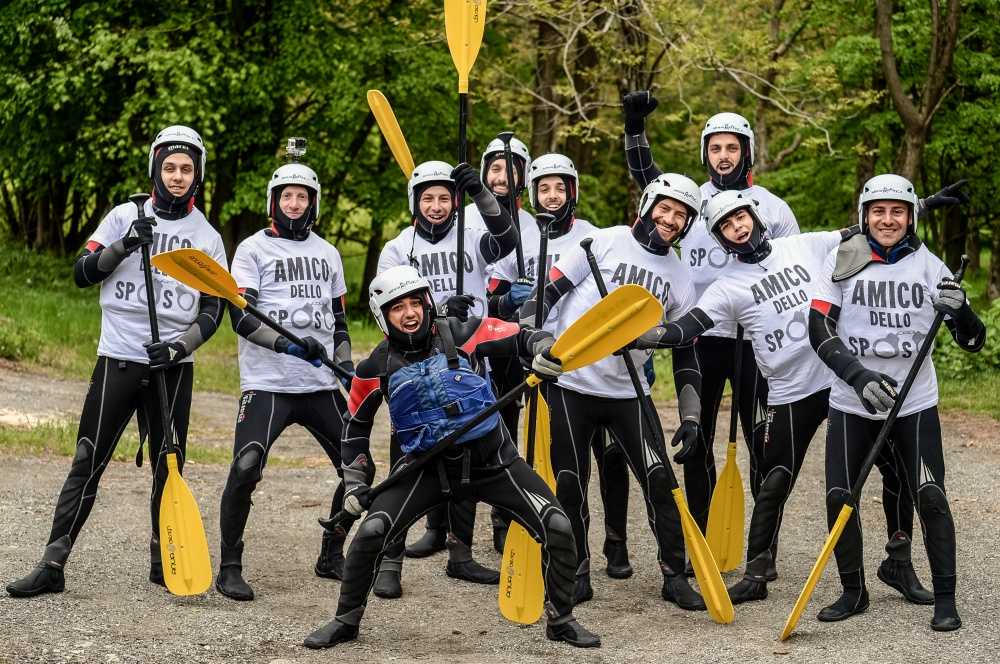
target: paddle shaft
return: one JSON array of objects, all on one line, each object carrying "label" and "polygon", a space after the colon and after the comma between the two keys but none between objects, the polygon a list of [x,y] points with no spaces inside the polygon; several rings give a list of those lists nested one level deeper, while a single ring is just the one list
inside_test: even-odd
[{"label": "paddle shaft", "polygon": [[498,135],[504,146],[504,154],[507,184],[507,192],[508,204],[516,239],[515,251],[518,277],[521,278],[525,277],[524,255],[515,194],[513,158],[510,146],[510,142],[513,132],[503,132]]},{"label": "paddle shaft", "polygon": [[[456,295],[462,295],[464,291],[465,257],[464,247],[465,225],[465,218],[464,189],[458,188],[456,192],[456,197],[458,201],[457,238],[457,265],[458,273],[456,279]],[[458,163],[463,163],[467,161],[467,133],[468,111],[468,94],[459,92],[459,112]]]},{"label": "paddle shaft", "polygon": [[732,393],[732,401],[730,417],[729,442],[734,444],[736,441],[739,409],[740,389],[742,365],[744,330],[742,326],[738,324],[737,327],[733,376],[731,383]]},{"label": "paddle shaft", "polygon": [[[152,372],[156,385],[160,410],[163,433],[163,449],[169,454],[177,451],[174,445],[167,388],[164,371],[160,370]],[[155,344],[160,342],[155,301],[155,294],[151,269],[149,244],[141,244],[141,258],[146,294],[148,315],[150,323],[151,342]],[[137,194],[130,197],[131,201],[137,206],[139,219],[146,219],[144,205],[149,196],[145,194]]]},{"label": "paddle shaft", "polygon": [[[659,449],[666,451],[665,442],[662,437],[662,432],[652,407],[651,401],[647,399],[643,390],[635,364],[629,350],[624,350],[621,355],[636,393],[640,408],[652,432],[654,438],[659,444]],[[593,238],[586,238],[579,243],[586,253],[589,266],[600,294],[602,298],[607,296],[608,292],[595,257],[591,249]],[[657,459],[665,468],[669,476],[671,489],[677,489],[679,485],[670,463],[663,459]],[[658,450],[651,450],[654,456],[658,457],[660,453]]]},{"label": "paddle shaft", "polygon": [[[857,506],[866,480],[890,433],[905,399],[909,392],[923,363],[933,344],[937,333],[944,319],[944,313],[938,312],[935,316],[928,331],[927,335],[918,351],[914,362],[910,368],[875,442],[866,456],[857,479],[852,489],[851,500],[853,505]],[[954,276],[957,282],[961,282],[968,263],[968,256],[962,255],[959,268]]]},{"label": "paddle shaft", "polygon": [[[539,330],[544,323],[543,314],[543,296],[547,272],[547,247],[550,224],[553,217],[547,214],[540,214],[536,219],[543,219],[543,224],[540,230],[539,252],[536,264],[536,309],[534,315],[534,327]],[[526,460],[529,466],[533,466],[535,450],[535,437],[537,422],[537,412],[539,393],[538,388],[533,388],[529,398],[529,409],[526,448]]]}]

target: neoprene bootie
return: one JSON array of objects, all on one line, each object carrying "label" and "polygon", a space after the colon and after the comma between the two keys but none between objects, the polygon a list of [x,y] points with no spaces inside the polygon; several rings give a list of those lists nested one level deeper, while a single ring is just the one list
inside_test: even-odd
[{"label": "neoprene bootie", "polygon": [[427,557],[445,549],[446,548],[447,528],[427,528],[423,535],[415,542],[405,548],[405,553],[406,557],[415,558],[420,558]]},{"label": "neoprene bootie", "polygon": [[373,593],[378,597],[385,599],[396,599],[401,597],[403,593],[401,585],[401,576],[402,558],[395,559],[383,557],[373,588]]},{"label": "neoprene bootie", "polygon": [[474,583],[489,585],[498,585],[500,576],[499,571],[486,568],[472,558],[471,548],[450,534],[447,538],[447,547],[449,551],[449,558],[446,568],[446,573],[449,577]]},{"label": "neoprene bootie", "polygon": [[45,593],[55,593],[62,592],[65,586],[64,567],[72,546],[69,535],[65,535],[57,540],[47,545],[40,561],[29,574],[7,585],[6,590],[11,597],[26,598]]},{"label": "neoprene bootie", "polygon": [[152,583],[166,588],[163,572],[159,537],[152,535],[149,543],[150,557],[150,567],[148,580]]},{"label": "neoprene bootie", "polygon": [[690,585],[686,574],[682,573],[676,574],[669,574],[664,570],[664,578],[661,595],[664,600],[673,603],[682,609],[692,611],[703,611],[707,609],[703,599]]},{"label": "neoprene bootie", "polygon": [[583,648],[600,647],[601,643],[599,636],[591,632],[578,623],[574,616],[570,615],[554,620],[548,621],[546,627],[546,636],[548,640],[564,642],[574,647]]},{"label": "neoprene bootie", "polygon": [[625,579],[633,576],[633,569],[630,563],[626,540],[613,540],[605,539],[603,550],[607,560],[606,573],[610,578],[619,579]]},{"label": "neoprene bootie", "polygon": [[769,566],[772,561],[770,551],[765,551],[748,563],[744,577],[727,590],[731,601],[734,605],[746,602],[766,599],[768,595],[766,574]]},{"label": "neoprene bootie", "polygon": [[766,581],[770,583],[777,580],[778,576],[776,565],[778,541],[778,533],[775,533],[775,538],[769,552],[771,555],[768,566],[766,570],[765,577]]},{"label": "neoprene bootie", "polygon": [[338,580],[343,580],[345,559],[343,549],[347,533],[343,526],[337,525],[332,532],[324,529],[320,552],[314,567],[315,574],[320,577]]},{"label": "neoprene bootie", "polygon": [[574,605],[579,604],[591,600],[594,594],[589,573],[579,574],[576,578],[574,593]]},{"label": "neoprene bootie", "polygon": [[224,542],[221,547],[220,567],[215,584],[216,589],[224,596],[237,601],[250,601],[254,599],[254,592],[252,588],[245,580],[242,575],[242,556],[244,545],[242,539],[234,546],[227,546]]},{"label": "neoprene bootie", "polygon": [[493,547],[498,554],[503,554],[506,540],[507,533],[509,528],[509,523],[499,516],[495,508],[491,513],[491,520],[493,540]]},{"label": "neoprene bootie", "polygon": [[935,631],[943,632],[956,630],[961,627],[962,622],[957,610],[955,599],[955,585],[956,579],[955,575],[947,576],[932,575],[932,580],[934,588],[934,615],[931,622],[931,628]]},{"label": "neoprene bootie", "polygon": [[843,590],[841,596],[832,604],[822,609],[817,616],[818,621],[831,622],[840,621],[862,613],[869,607],[869,596],[865,587],[863,571],[859,571],[840,575]]},{"label": "neoprene bootie", "polygon": [[358,636],[359,630],[358,626],[345,624],[335,619],[314,631],[304,640],[303,645],[308,648],[313,649],[329,648],[338,644],[355,640]]},{"label": "neoprene bootie", "polygon": [[935,595],[923,587],[913,567],[911,557],[911,541],[903,532],[896,532],[887,543],[885,549],[889,557],[882,562],[877,572],[877,577],[887,585],[901,593],[908,602],[921,605],[930,605],[935,603]]}]

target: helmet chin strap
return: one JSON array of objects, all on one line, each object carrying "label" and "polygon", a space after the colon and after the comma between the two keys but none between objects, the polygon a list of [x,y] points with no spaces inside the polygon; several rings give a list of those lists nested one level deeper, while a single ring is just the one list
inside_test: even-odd
[{"label": "helmet chin strap", "polygon": [[273,225],[280,237],[287,239],[302,241],[308,238],[315,219],[315,206],[311,199],[309,208],[298,218],[292,219],[285,214],[276,202],[272,215]]},{"label": "helmet chin strap", "polygon": [[718,173],[708,159],[707,167],[710,180],[720,190],[743,190],[749,188],[752,184],[751,167],[749,153],[749,140],[741,134],[738,138],[741,148],[740,160],[730,172],[725,174]]}]

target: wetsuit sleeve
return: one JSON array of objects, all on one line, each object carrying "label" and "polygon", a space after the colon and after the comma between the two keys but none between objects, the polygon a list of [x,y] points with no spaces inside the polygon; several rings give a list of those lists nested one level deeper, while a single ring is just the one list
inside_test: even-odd
[{"label": "wetsuit sleeve", "polygon": [[[352,381],[348,406],[350,417],[344,427],[341,442],[345,488],[349,491],[360,484],[370,484],[374,481],[375,467],[370,451],[370,438],[374,423],[374,419],[383,401],[380,378],[375,369],[375,360],[371,356],[359,364],[355,376]],[[380,352],[378,347],[372,356]]]},{"label": "wetsuit sleeve", "polygon": [[635,135],[625,134],[625,153],[627,166],[631,175],[636,182],[640,189],[644,189],[651,181],[663,173],[654,161],[647,137],[644,130]]},{"label": "wetsuit sleeve", "polygon": [[529,359],[550,347],[553,337],[551,333],[529,327],[522,327],[519,323],[502,321],[494,318],[479,319],[471,317],[464,323],[454,318],[447,319],[452,328],[455,341],[465,353],[472,357],[473,353],[489,357],[506,357],[517,356],[525,359]]},{"label": "wetsuit sleeve", "polygon": [[488,233],[481,236],[479,248],[481,256],[486,263],[492,263],[509,254],[516,248],[517,239],[510,215],[499,204],[494,195],[485,188],[473,199],[482,217]]},{"label": "wetsuit sleeve", "polygon": [[90,241],[74,263],[74,282],[78,287],[83,288],[100,283],[110,275],[130,253],[125,248],[123,240],[118,239],[106,247],[95,241]]},{"label": "wetsuit sleeve", "polygon": [[701,392],[702,378],[697,354],[693,343],[688,343],[673,349],[672,354],[672,361],[675,387],[678,398],[679,415],[682,421],[686,420],[699,423],[701,415]]},{"label": "wetsuit sleeve", "polygon": [[332,299],[332,310],[334,317],[334,343],[335,343],[333,360],[338,365],[350,364],[353,368],[351,353],[351,343],[346,316],[345,295],[339,296]]},{"label": "wetsuit sleeve", "polygon": [[514,306],[509,295],[511,288],[511,282],[493,277],[488,284],[488,313],[490,317],[499,318],[503,320],[513,320],[517,314],[518,308]]},{"label": "wetsuit sleeve", "polygon": [[[287,339],[270,328],[263,325],[259,319],[230,303],[229,308],[231,323],[234,330],[238,335],[255,344],[276,352],[284,352],[288,343]],[[246,288],[239,290],[246,301],[252,306],[256,306],[259,294],[257,290],[252,288]]]},{"label": "wetsuit sleeve", "polygon": [[812,347],[823,362],[832,369],[837,377],[849,384],[865,369],[860,360],[852,354],[838,334],[837,327],[840,311],[840,307],[823,300],[813,299],[809,315],[809,336]]},{"label": "wetsuit sleeve", "polygon": [[652,328],[637,339],[636,346],[641,349],[656,349],[680,347],[691,343],[699,336],[709,329],[715,326],[715,321],[699,308],[695,307],[677,320]]},{"label": "wetsuit sleeve", "polygon": [[189,328],[173,341],[181,343],[189,355],[208,340],[217,330],[222,320],[225,311],[221,298],[204,294],[200,295],[198,313],[195,320]]},{"label": "wetsuit sleeve", "polygon": [[[575,286],[571,279],[562,273],[558,266],[553,266],[550,271],[548,279],[541,300],[543,314],[542,321],[546,321],[554,306],[564,295],[572,290]],[[534,326],[535,312],[538,305],[538,293],[536,288],[535,292],[520,308],[519,321],[522,326]]]}]

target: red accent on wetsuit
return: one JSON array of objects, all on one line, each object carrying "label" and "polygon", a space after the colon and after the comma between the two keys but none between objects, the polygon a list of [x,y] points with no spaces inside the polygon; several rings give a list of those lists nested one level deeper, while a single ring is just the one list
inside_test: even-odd
[{"label": "red accent on wetsuit", "polygon": [[350,398],[348,402],[349,413],[354,416],[362,404],[370,394],[380,387],[380,381],[378,377],[370,378],[359,378],[356,374],[351,382]]},{"label": "red accent on wetsuit", "polygon": [[565,276],[560,270],[553,266],[550,270],[549,277],[549,283],[553,283],[559,279],[563,278]]},{"label": "red accent on wetsuit", "polygon": [[811,302],[811,309],[817,311],[825,316],[829,316],[830,311],[833,305],[830,303],[822,300],[814,299]]},{"label": "red accent on wetsuit", "polygon": [[495,277],[491,277],[488,284],[487,289],[490,293],[494,292],[502,280]]},{"label": "red accent on wetsuit", "polygon": [[95,241],[91,240],[86,243],[86,249],[91,252],[95,252],[103,247],[103,245]]},{"label": "red accent on wetsuit", "polygon": [[461,350],[471,356],[475,351],[479,343],[507,338],[515,335],[520,332],[520,324],[513,322],[508,322],[493,318],[488,317],[481,320],[479,326],[471,337],[461,346]]}]

